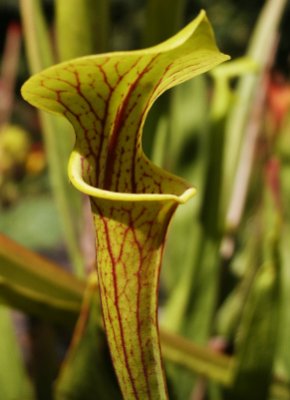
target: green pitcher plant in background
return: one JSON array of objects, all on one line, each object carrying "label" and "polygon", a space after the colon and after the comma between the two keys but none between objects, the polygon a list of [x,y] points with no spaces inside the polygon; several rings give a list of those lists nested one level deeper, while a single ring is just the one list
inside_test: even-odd
[{"label": "green pitcher plant in background", "polygon": [[170,39],[156,46],[144,50],[110,53],[79,58],[56,65],[34,76],[23,85],[22,96],[29,102],[40,109],[64,115],[73,125],[76,135],[76,142],[70,158],[68,170],[70,180],[76,188],[90,197],[97,238],[97,267],[104,323],[112,359],[122,393],[125,399],[167,399],[167,392],[161,359],[157,315],[158,284],[163,248],[168,225],[177,205],[184,203],[194,195],[195,190],[191,185],[154,165],[142,152],[142,131],[145,119],[154,101],[166,90],[212,68],[229,58],[216,48],[213,32],[203,10],[192,22]]}]

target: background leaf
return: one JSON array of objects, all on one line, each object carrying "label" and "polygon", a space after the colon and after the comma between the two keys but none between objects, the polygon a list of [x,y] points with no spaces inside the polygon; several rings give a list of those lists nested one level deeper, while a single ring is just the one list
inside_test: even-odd
[{"label": "background leaf", "polygon": [[0,238],[0,297],[3,302],[13,307],[19,308],[25,312],[40,315],[45,315],[55,320],[59,320],[63,319],[69,323],[74,322],[80,306],[84,288],[84,282],[75,280],[73,276],[51,262],[44,259],[12,241],[2,235]]},{"label": "background leaf", "polygon": [[0,308],[0,352],[1,356],[0,361],[0,397],[4,400],[12,400],[24,398],[28,400],[34,400],[35,398],[32,385],[28,377],[25,367],[23,357],[21,353],[20,345],[15,334],[15,328],[12,322],[10,311],[5,307],[1,305]]}]

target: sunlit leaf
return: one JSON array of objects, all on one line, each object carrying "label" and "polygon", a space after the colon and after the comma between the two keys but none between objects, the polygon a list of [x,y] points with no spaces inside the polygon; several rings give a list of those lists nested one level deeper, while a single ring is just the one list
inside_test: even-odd
[{"label": "sunlit leaf", "polygon": [[168,398],[162,367],[157,322],[157,291],[163,246],[168,224],[178,204],[186,202],[195,192],[191,186],[182,180],[158,168],[147,159],[141,148],[141,135],[145,118],[153,102],[166,90],[212,68],[229,58],[219,52],[215,44],[212,30],[203,11],[197,18],[176,35],[164,43],[148,49],[132,52],[122,52],[81,58],[57,65],[31,78],[23,87],[22,92],[25,99],[38,108],[65,115],[74,126],[76,134],[76,145],[69,162],[69,175],[72,182],[78,189],[90,196],[96,229],[98,251],[97,258],[100,289],[105,325],[112,358],[124,398]]}]

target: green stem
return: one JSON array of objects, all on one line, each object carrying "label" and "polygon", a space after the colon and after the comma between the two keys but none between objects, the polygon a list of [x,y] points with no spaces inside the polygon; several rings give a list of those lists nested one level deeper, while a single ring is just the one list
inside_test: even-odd
[{"label": "green stem", "polygon": [[65,0],[56,0],[56,28],[59,59],[62,61],[91,54],[104,52],[108,50],[109,26],[109,2],[106,0],[71,0],[69,3]]},{"label": "green stem", "polygon": [[[183,19],[183,15],[185,7],[185,0],[150,0],[147,2],[146,19],[146,24],[144,34],[144,47],[151,46],[167,39],[175,33],[180,29]],[[158,15],[162,17],[162,23],[160,23],[160,19],[155,17]]]}]

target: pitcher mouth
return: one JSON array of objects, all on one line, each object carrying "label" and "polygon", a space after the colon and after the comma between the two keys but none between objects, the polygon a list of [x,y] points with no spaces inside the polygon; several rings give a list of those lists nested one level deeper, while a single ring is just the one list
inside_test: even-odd
[{"label": "pitcher mouth", "polygon": [[87,183],[83,178],[81,172],[81,157],[79,153],[74,150],[71,154],[69,161],[68,168],[68,172],[69,178],[74,187],[75,187],[83,193],[88,195],[92,197],[109,200],[121,201],[128,202],[146,202],[155,201],[153,202],[172,201],[181,204],[185,203],[196,194],[196,190],[194,187],[190,187],[183,192],[179,195],[167,193],[163,194],[157,193],[132,193],[118,192],[101,189],[92,186]]}]

